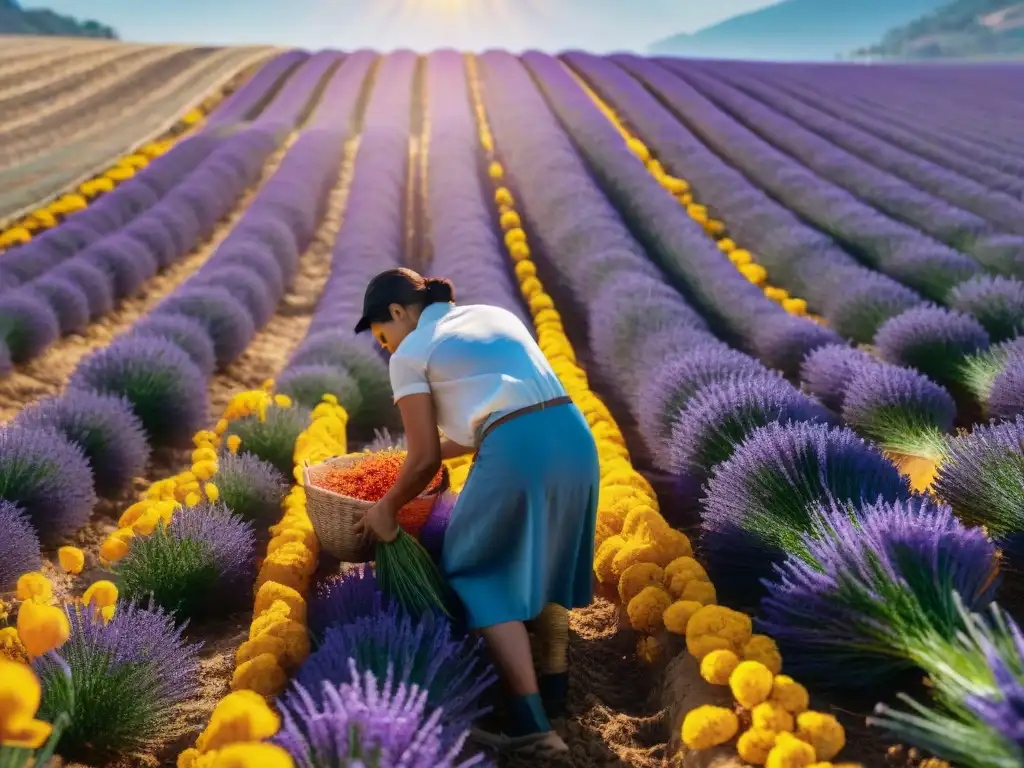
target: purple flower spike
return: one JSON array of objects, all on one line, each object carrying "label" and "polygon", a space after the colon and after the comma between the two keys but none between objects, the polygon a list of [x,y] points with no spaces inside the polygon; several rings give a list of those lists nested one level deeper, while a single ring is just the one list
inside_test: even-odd
[{"label": "purple flower spike", "polygon": [[215,482],[221,501],[229,510],[247,520],[262,523],[275,519],[279,515],[281,503],[287,490],[286,478],[273,466],[250,453],[243,452],[236,455],[225,452],[219,458]]},{"label": "purple flower spike", "polygon": [[453,511],[459,495],[452,491],[447,491],[436,499],[426,521],[420,530],[419,535],[420,542],[436,561],[440,562],[443,546],[445,533],[450,522]]},{"label": "purple flower spike", "polygon": [[952,638],[962,624],[949,595],[956,593],[972,611],[983,608],[993,599],[995,588],[996,549],[980,528],[966,528],[953,514],[951,509],[923,496],[900,502],[866,505],[859,510],[837,503],[822,507],[803,541],[804,553],[789,556],[767,583],[767,595],[760,605],[759,629],[775,638],[793,674],[840,687],[870,687],[902,671],[915,667],[923,638],[931,633]]},{"label": "purple flower spike", "polygon": [[55,543],[84,525],[88,519],[96,502],[91,467],[82,449],[66,440],[57,430],[41,427],[29,428],[15,424],[0,428],[0,497],[19,506],[45,543]]},{"label": "purple flower spike", "polygon": [[891,462],[848,428],[801,422],[785,425],[774,423],[757,430],[724,462],[716,466],[702,501],[702,522],[708,567],[723,603],[748,607],[760,595],[759,580],[770,575],[772,564],[781,560],[788,553],[802,550],[802,533],[810,528],[813,508],[829,499],[860,504],[876,500],[895,501],[910,497],[908,482]]},{"label": "purple flower spike", "polygon": [[830,345],[816,349],[807,356],[802,365],[800,378],[806,390],[820,400],[824,405],[837,413],[841,412],[848,387],[854,375],[864,367],[878,365],[878,361],[862,350],[845,345]]},{"label": "purple flower spike", "polygon": [[0,500],[0,572],[0,592],[13,591],[20,576],[26,573],[38,570],[41,564],[39,539],[25,512],[19,507],[8,501]]},{"label": "purple flower spike", "polygon": [[204,377],[185,352],[169,341],[156,338],[135,338],[127,337],[93,353],[78,366],[69,383],[70,389],[82,389],[109,395],[122,396],[130,402],[135,413],[142,423],[151,444],[157,446],[188,446],[192,436],[204,423],[208,408],[208,398]]},{"label": "purple flower spike", "polygon": [[70,442],[80,447],[90,463],[97,493],[107,498],[116,496],[130,487],[133,478],[142,473],[149,459],[149,447],[142,424],[133,412],[131,404],[125,398],[72,389],[62,396],[46,399],[24,409],[16,419],[16,423],[27,428],[51,428],[60,433]]},{"label": "purple flower spike", "polygon": [[957,286],[951,293],[949,303],[950,307],[972,316],[985,328],[993,342],[999,342],[1016,337],[1024,328],[1024,283],[1016,279],[1002,277],[978,276]]},{"label": "purple flower spike", "polygon": [[314,597],[310,602],[308,614],[308,623],[311,634],[318,641],[322,641],[327,630],[337,625],[382,612],[388,604],[388,599],[379,588],[373,570],[369,565],[361,564],[341,574],[321,582],[318,586]]},{"label": "purple flower spike", "polygon": [[486,711],[480,704],[480,696],[497,680],[493,670],[484,658],[482,640],[453,636],[452,627],[446,620],[430,612],[415,620],[392,602],[384,610],[329,628],[319,649],[307,659],[296,675],[296,682],[311,690],[325,682],[335,685],[352,681],[352,670],[348,660],[354,660],[357,670],[385,674],[393,664],[396,677],[400,682],[419,685],[426,691],[430,705],[442,708],[445,713],[445,731],[449,734],[461,733]]},{"label": "purple flower spike", "polygon": [[1024,417],[1018,416],[1013,421],[977,426],[969,433],[960,434],[949,440],[933,486],[935,494],[949,504],[960,518],[969,524],[986,527],[993,536],[1000,537],[1024,531]]},{"label": "purple flower spike", "polygon": [[854,343],[863,344],[870,343],[881,326],[890,319],[922,303],[921,297],[909,288],[879,273],[861,270],[856,270],[849,280],[844,280],[839,283],[831,296],[825,315],[830,327],[842,337]]},{"label": "purple flower spike", "polygon": [[369,670],[360,671],[353,660],[348,660],[350,682],[334,685],[324,682],[319,695],[312,695],[304,686],[296,685],[281,704],[283,727],[273,740],[290,753],[299,768],[323,768],[340,765],[339,759],[354,767],[378,765],[393,768],[467,768],[484,765],[482,756],[478,755],[465,760],[459,759],[467,737],[466,731],[446,738],[443,725],[444,711],[433,707],[428,715],[428,693],[401,680],[396,687],[390,665],[381,687],[376,676]]},{"label": "purple flower spike", "polygon": [[945,434],[952,431],[957,414],[955,402],[948,391],[917,371],[887,364],[876,364],[855,373],[850,381],[842,410],[843,420],[859,433],[872,439],[893,453],[909,456],[919,456],[938,461],[943,452]]},{"label": "purple flower spike", "polygon": [[1002,372],[993,380],[987,403],[989,415],[995,419],[1004,420],[1012,419],[1024,413],[1024,359],[1018,358],[1011,358],[1006,364]]},{"label": "purple flower spike", "polygon": [[671,436],[672,465],[669,470],[674,474],[704,477],[718,464],[728,459],[737,447],[755,430],[773,422],[834,422],[834,417],[825,408],[776,375],[766,375],[730,378],[709,385],[697,392],[678,415]]},{"label": "purple flower spike", "polygon": [[805,318],[784,313],[768,315],[757,322],[756,330],[752,332],[751,353],[771,369],[781,371],[787,376],[795,378],[799,373],[800,366],[806,355],[818,348],[838,343],[843,340],[832,330],[824,327]]},{"label": "purple flower spike", "polygon": [[751,357],[722,346],[700,348],[674,359],[669,359],[640,385],[638,396],[638,420],[644,437],[652,452],[659,467],[667,470],[672,464],[670,437],[678,415],[703,387],[730,377],[745,376],[749,377],[767,375],[767,369]]},{"label": "purple flower spike", "polygon": [[989,348],[990,342],[988,334],[980,323],[969,315],[932,306],[926,306],[910,310],[886,322],[876,334],[874,344],[883,359],[895,364],[917,369],[943,386],[956,385],[960,379],[959,368],[966,357]]}]

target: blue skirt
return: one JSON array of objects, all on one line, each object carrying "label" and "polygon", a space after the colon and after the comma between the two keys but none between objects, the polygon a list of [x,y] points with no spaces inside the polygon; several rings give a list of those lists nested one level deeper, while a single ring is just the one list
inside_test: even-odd
[{"label": "blue skirt", "polygon": [[454,507],[442,549],[442,571],[464,605],[470,630],[511,621],[527,621],[536,618],[548,602],[570,609],[589,605],[593,596],[593,555],[600,475],[596,445],[585,418],[575,405],[567,404],[528,413],[496,426],[483,440],[468,479]]}]

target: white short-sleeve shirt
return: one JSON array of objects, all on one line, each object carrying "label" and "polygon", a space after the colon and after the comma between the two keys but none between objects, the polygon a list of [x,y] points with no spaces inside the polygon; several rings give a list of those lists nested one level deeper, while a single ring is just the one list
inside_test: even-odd
[{"label": "white short-sleeve shirt", "polygon": [[458,306],[445,303],[428,305],[422,312],[416,329],[403,340],[389,362],[390,378],[395,402],[411,394],[432,394],[439,428],[450,440],[468,447],[476,447],[479,432],[491,418],[566,395],[560,381],[529,331],[516,316],[504,309],[487,305]]}]

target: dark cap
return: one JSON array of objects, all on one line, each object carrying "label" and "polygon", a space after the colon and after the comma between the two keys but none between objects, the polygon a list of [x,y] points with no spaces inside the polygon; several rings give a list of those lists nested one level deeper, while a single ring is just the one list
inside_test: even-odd
[{"label": "dark cap", "polygon": [[455,296],[451,282],[442,278],[425,278],[416,272],[406,268],[393,268],[380,273],[370,280],[365,291],[364,296],[362,316],[355,327],[355,334],[366,332],[374,322],[387,322],[390,318],[390,305],[397,304],[403,306],[424,306],[437,302],[451,302]]}]

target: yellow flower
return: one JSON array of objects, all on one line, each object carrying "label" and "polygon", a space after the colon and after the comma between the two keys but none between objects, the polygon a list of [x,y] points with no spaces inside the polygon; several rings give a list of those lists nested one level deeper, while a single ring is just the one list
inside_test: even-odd
[{"label": "yellow flower", "polygon": [[521,228],[521,221],[519,215],[513,211],[508,211],[501,215],[499,223],[503,231],[507,231],[516,228]]},{"label": "yellow flower", "polygon": [[729,684],[736,701],[745,708],[750,709],[767,700],[771,692],[773,684],[773,675],[765,666],[757,662],[745,661],[739,664],[730,677]]},{"label": "yellow flower", "polygon": [[613,535],[606,539],[600,546],[595,555],[594,570],[600,582],[609,584],[616,583],[620,575],[614,570],[614,561],[619,552],[626,544],[626,539],[621,536]]},{"label": "yellow flower", "polygon": [[267,697],[276,695],[282,691],[288,682],[288,677],[274,656],[265,653],[259,655],[237,667],[233,675],[231,686],[231,691],[250,690]]},{"label": "yellow flower", "polygon": [[219,488],[212,482],[207,482],[204,486],[204,492],[209,502],[216,503],[219,499]]},{"label": "yellow flower", "polygon": [[277,657],[279,665],[286,669],[293,669],[303,662],[310,654],[310,644],[308,631],[304,625],[288,618],[282,618],[263,626],[256,638],[268,635],[281,638],[285,644],[285,653]]},{"label": "yellow flower", "polygon": [[531,256],[531,251],[529,247],[524,241],[520,243],[514,243],[510,246],[508,246],[508,250],[511,257],[516,263],[529,259]]},{"label": "yellow flower", "polygon": [[77,547],[69,546],[63,546],[58,549],[58,560],[63,570],[70,574],[75,575],[80,574],[84,566],[85,559],[83,551]]},{"label": "yellow flower", "polygon": [[22,644],[28,654],[33,657],[37,657],[62,646],[70,635],[70,625],[65,611],[61,608],[29,600],[22,603],[17,618],[17,631]]},{"label": "yellow flower", "polygon": [[754,707],[752,711],[752,722],[755,727],[778,732],[791,732],[794,728],[794,716],[780,705],[769,700]]},{"label": "yellow flower", "polygon": [[627,605],[627,615],[631,626],[638,631],[653,633],[664,627],[663,615],[672,603],[672,597],[660,586],[649,586],[642,589]]},{"label": "yellow flower", "polygon": [[115,563],[124,558],[129,553],[129,544],[125,541],[123,537],[116,535],[110,535],[102,544],[100,548],[100,557],[109,563]]},{"label": "yellow flower", "polygon": [[281,726],[280,718],[268,705],[263,697],[251,691],[244,690],[230,693],[219,702],[211,714],[209,725],[197,739],[196,746],[200,752],[218,750],[228,745],[243,742],[261,741],[275,735]]},{"label": "yellow flower", "polygon": [[779,733],[776,739],[776,744],[770,751],[765,764],[766,768],[809,768],[817,759],[814,749],[809,745],[788,733]]},{"label": "yellow flower", "polygon": [[785,310],[791,314],[799,316],[807,315],[807,303],[804,299],[798,298],[787,298],[782,301],[782,305]]},{"label": "yellow flower", "polygon": [[498,187],[495,191],[494,197],[496,205],[510,206],[514,206],[514,199],[510,191],[504,187]]},{"label": "yellow flower", "polygon": [[736,249],[728,253],[729,260],[738,268],[743,266],[752,264],[753,258],[749,251],[742,249]]},{"label": "yellow flower", "polygon": [[306,619],[306,602],[300,593],[293,588],[271,581],[266,581],[257,591],[254,607],[254,614],[259,615],[271,608],[278,602],[284,603],[289,609],[288,616],[297,621],[305,623]]},{"label": "yellow flower", "polygon": [[208,443],[204,443],[192,452],[191,459],[192,463],[194,464],[205,461],[211,461],[216,463],[217,459],[217,453],[214,447]]},{"label": "yellow flower", "polygon": [[717,242],[718,248],[725,253],[728,253],[736,249],[736,243],[732,240],[728,238],[723,238]]},{"label": "yellow flower", "polygon": [[752,263],[739,266],[739,271],[752,283],[756,285],[762,285],[767,279],[767,272],[762,266]]},{"label": "yellow flower", "polygon": [[113,618],[116,612],[117,607],[116,603],[111,605],[102,607],[100,610],[100,614],[104,624],[108,624]]},{"label": "yellow flower", "polygon": [[702,604],[691,601],[675,601],[666,610],[663,617],[663,621],[666,629],[670,632],[677,635],[685,636],[690,619],[702,608]]},{"label": "yellow flower", "polygon": [[216,474],[218,467],[216,461],[203,460],[197,463],[192,466],[191,470],[198,480],[203,481],[208,481]]},{"label": "yellow flower", "polygon": [[635,137],[627,141],[627,148],[636,156],[645,163],[651,159],[650,151],[646,145]]},{"label": "yellow flower", "polygon": [[0,660],[0,744],[6,747],[26,749],[38,749],[49,739],[53,727],[48,723],[35,719],[41,700],[41,686],[37,677],[29,666],[16,662]]},{"label": "yellow flower", "polygon": [[738,656],[730,650],[723,649],[710,652],[700,661],[700,673],[702,678],[712,685],[721,686],[727,685],[732,674],[740,662]]},{"label": "yellow flower", "polygon": [[198,505],[201,501],[201,497],[198,493],[193,491],[186,494],[184,501],[185,506],[190,508]]},{"label": "yellow flower", "polygon": [[243,744],[234,744],[218,751],[211,768],[294,768],[294,763],[288,752],[276,745],[263,743],[247,743]]},{"label": "yellow flower", "polygon": [[740,758],[747,763],[754,765],[764,765],[770,752],[776,743],[777,734],[773,731],[755,726],[741,734],[737,742],[737,752]]},{"label": "yellow flower", "polygon": [[837,755],[845,745],[845,732],[842,726],[834,716],[828,714],[812,711],[807,711],[797,715],[797,738],[810,744],[814,749],[817,758],[824,760],[830,760]]},{"label": "yellow flower", "polygon": [[53,599],[53,588],[51,582],[40,572],[31,572],[23,574],[16,582],[16,595],[19,600],[26,601],[30,600],[47,603]]},{"label": "yellow flower", "polygon": [[618,593],[622,604],[626,605],[646,587],[656,585],[660,587],[663,577],[663,570],[655,564],[649,563],[639,563],[624,570],[619,580],[618,587]]},{"label": "yellow flower", "polygon": [[236,454],[241,444],[241,438],[237,435],[233,434],[226,437],[226,445],[230,453]]},{"label": "yellow flower", "polygon": [[280,408],[288,408],[292,407],[293,403],[290,397],[286,395],[282,394],[276,394],[273,399],[275,404]]},{"label": "yellow flower", "polygon": [[709,581],[706,571],[692,556],[682,556],[673,560],[664,569],[664,584],[674,596],[680,596],[688,583],[692,581]]},{"label": "yellow flower", "polygon": [[770,700],[778,704],[792,714],[797,715],[807,710],[809,706],[809,695],[807,689],[787,675],[775,675]]},{"label": "yellow flower", "polygon": [[5,660],[26,663],[29,661],[27,652],[22,644],[16,627],[5,627],[0,630],[0,661]]},{"label": "yellow flower", "polygon": [[687,647],[690,653],[700,659],[712,650],[725,647],[738,653],[749,640],[752,635],[752,623],[750,617],[742,613],[717,605],[703,607],[693,615],[686,628]]},{"label": "yellow flower", "polygon": [[778,675],[782,668],[782,658],[774,640],[766,635],[755,634],[744,647],[742,655],[744,660],[757,661],[765,665],[773,674]]},{"label": "yellow flower", "polygon": [[698,602],[704,605],[714,605],[717,601],[716,591],[711,581],[706,581],[692,580],[684,588],[679,597],[683,600]]},{"label": "yellow flower", "polygon": [[283,638],[268,634],[261,634],[254,638],[246,641],[237,649],[235,659],[238,666],[262,654],[270,654],[282,664],[281,660],[288,654],[288,646]]},{"label": "yellow flower", "polygon": [[684,744],[692,749],[706,749],[725,744],[733,738],[739,729],[739,719],[732,710],[717,706],[703,705],[687,713],[682,724],[682,737]]},{"label": "yellow flower", "polygon": [[[517,278],[521,281],[531,277],[537,277],[536,266],[533,261],[526,259],[516,263],[514,267],[514,272]],[[538,323],[545,322],[539,318],[534,320]]]},{"label": "yellow flower", "polygon": [[103,608],[115,604],[118,597],[118,590],[115,584],[108,580],[101,580],[95,582],[87,588],[82,597],[82,602],[87,605],[91,604],[97,608]]},{"label": "yellow flower", "polygon": [[504,170],[501,164],[495,161],[490,163],[488,169],[488,173],[491,179],[496,181],[502,179],[504,174]]}]

